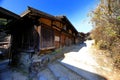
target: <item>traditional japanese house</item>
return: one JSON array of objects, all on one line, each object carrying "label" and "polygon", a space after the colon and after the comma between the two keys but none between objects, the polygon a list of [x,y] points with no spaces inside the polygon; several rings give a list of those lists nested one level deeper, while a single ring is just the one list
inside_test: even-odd
[{"label": "traditional japanese house", "polygon": [[11,47],[12,59],[13,63],[21,64],[27,66],[27,63],[29,66],[30,57],[32,54],[37,53],[41,54],[46,52],[44,51],[51,50],[66,46],[69,46],[73,44],[76,44],[78,32],[77,31],[71,23],[67,18],[66,16],[54,16],[46,13],[39,10],[34,9],[30,7],[28,7],[28,8],[25,12],[21,14],[19,20],[18,18],[15,22],[11,22],[11,24],[7,26],[9,30],[11,35]]},{"label": "traditional japanese house", "polygon": [[[15,21],[19,18],[21,17],[17,15],[18,14],[12,13],[12,12],[5,9],[1,7],[0,8],[0,40],[1,44],[5,43],[6,41],[5,37],[8,35],[6,34],[10,32],[9,31],[7,28],[7,25],[10,24],[10,23]],[[4,42],[4,40],[5,40],[5,41]]]},{"label": "traditional japanese house", "polygon": [[8,51],[10,44],[10,36],[9,31],[7,25],[8,25],[12,22],[14,22],[19,18],[21,17],[16,14],[1,7],[0,8],[0,55],[1,59],[6,58],[7,57],[8,59]]},{"label": "traditional japanese house", "polygon": [[78,38],[80,43],[82,43],[86,40],[85,39],[86,34],[82,32],[79,32],[78,37],[80,38]]},{"label": "traditional japanese house", "polygon": [[[11,23],[11,22],[15,22],[16,20],[20,18],[20,16],[12,12],[1,7],[0,8],[0,31],[4,31],[3,30],[6,32],[7,25]],[[7,29],[7,31],[8,31],[8,30]]]},{"label": "traditional japanese house", "polygon": [[54,49],[59,48],[64,46],[68,46],[76,43],[76,37],[78,33],[77,31],[67,18],[66,16],[53,16],[49,14],[43,12],[29,7],[22,15],[21,13],[21,18],[12,25],[11,26],[12,41],[12,45],[19,51],[32,52],[45,50],[50,49]]},{"label": "traditional japanese house", "polygon": [[61,33],[60,37],[61,35],[61,44],[62,48],[64,46],[69,46],[77,43],[77,37],[78,33],[76,29],[74,27],[66,16],[56,16],[61,19],[62,23],[62,28]]}]

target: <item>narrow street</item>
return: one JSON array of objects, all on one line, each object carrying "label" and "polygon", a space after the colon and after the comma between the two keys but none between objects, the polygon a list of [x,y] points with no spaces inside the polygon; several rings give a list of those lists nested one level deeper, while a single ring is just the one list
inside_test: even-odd
[{"label": "narrow street", "polygon": [[[95,56],[93,55],[91,50],[91,46],[93,43],[93,41],[85,41],[87,42],[77,45],[75,45],[69,52],[65,53],[64,52],[64,57],[61,58],[48,64],[45,69],[41,70],[36,76],[37,76],[35,80],[116,80],[120,77],[120,76],[119,76],[115,74],[116,76],[113,75],[113,77],[109,75],[113,74],[111,73],[113,72],[111,68],[110,69],[108,65],[107,67],[100,66],[100,63],[99,65],[96,59],[100,56]],[[7,68],[8,67],[4,64],[2,64],[3,66],[0,67],[0,80],[27,80],[27,76],[23,75],[18,72],[13,72]],[[6,68],[6,70],[5,68],[4,70],[5,66]],[[5,61],[4,63],[6,63]],[[118,78],[116,78],[117,76]]]},{"label": "narrow street", "polygon": [[72,0],[66,1],[68,0],[34,0],[36,1],[30,0],[19,0],[8,2],[11,0],[0,0],[0,80],[120,80],[120,0],[80,0],[75,0],[77,1]]},{"label": "narrow street", "polygon": [[60,62],[62,64],[73,71],[82,76],[86,79],[84,80],[107,80],[106,78],[101,75],[98,74],[96,68],[98,65],[99,65],[93,57],[93,56],[90,50],[91,46],[93,43],[93,41],[86,41],[86,42],[80,45],[78,45],[70,52],[66,54],[65,53],[65,58],[61,59]]},{"label": "narrow street", "polygon": [[39,80],[107,80],[106,78],[101,75],[98,74],[96,68],[99,64],[97,64],[96,59],[95,61],[91,53],[90,54],[90,50],[89,50],[93,42],[94,41],[86,41],[86,42],[79,45],[73,46],[75,47],[71,49],[70,52],[66,53],[64,53],[64,57],[48,65],[48,67],[46,69],[39,73],[38,78],[39,76]]},{"label": "narrow street", "polygon": [[[98,50],[94,49],[96,48],[91,47],[94,42],[95,41],[86,41],[86,42],[79,45],[74,46],[69,52],[65,53],[64,52],[64,57],[48,65],[48,68],[39,73],[39,80],[119,80],[120,78],[119,71],[116,70],[113,65],[111,59]],[[48,73],[48,75],[45,74]]]}]

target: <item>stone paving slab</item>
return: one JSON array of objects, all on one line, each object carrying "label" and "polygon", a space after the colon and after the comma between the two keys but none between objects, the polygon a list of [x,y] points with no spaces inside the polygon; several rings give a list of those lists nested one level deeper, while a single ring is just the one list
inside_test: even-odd
[{"label": "stone paving slab", "polygon": [[58,79],[59,80],[83,80],[83,78],[79,75],[76,74],[68,69],[57,62],[55,62],[51,64],[50,63],[49,67],[53,73]]}]

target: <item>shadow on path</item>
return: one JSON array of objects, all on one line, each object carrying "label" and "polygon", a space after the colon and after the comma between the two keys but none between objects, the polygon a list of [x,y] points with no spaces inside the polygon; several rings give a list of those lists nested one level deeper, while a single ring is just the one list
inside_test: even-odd
[{"label": "shadow on path", "polygon": [[103,76],[100,75],[89,71],[83,70],[85,69],[78,68],[72,65],[64,63],[65,62],[60,62],[62,65],[70,70],[83,77],[84,78],[86,79],[84,80],[109,80]]}]

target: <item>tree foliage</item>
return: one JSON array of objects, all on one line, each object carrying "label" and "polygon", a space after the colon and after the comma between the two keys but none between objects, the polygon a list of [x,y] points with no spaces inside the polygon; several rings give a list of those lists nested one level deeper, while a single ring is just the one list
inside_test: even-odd
[{"label": "tree foliage", "polygon": [[93,24],[94,28],[91,33],[92,38],[95,39],[95,42],[97,46],[101,49],[109,50],[112,56],[112,57],[117,65],[117,67],[119,67],[120,69],[120,57],[117,56],[120,56],[120,1],[118,0],[100,0],[100,2],[96,9],[93,11],[92,11],[91,15],[92,19],[91,20]]}]

